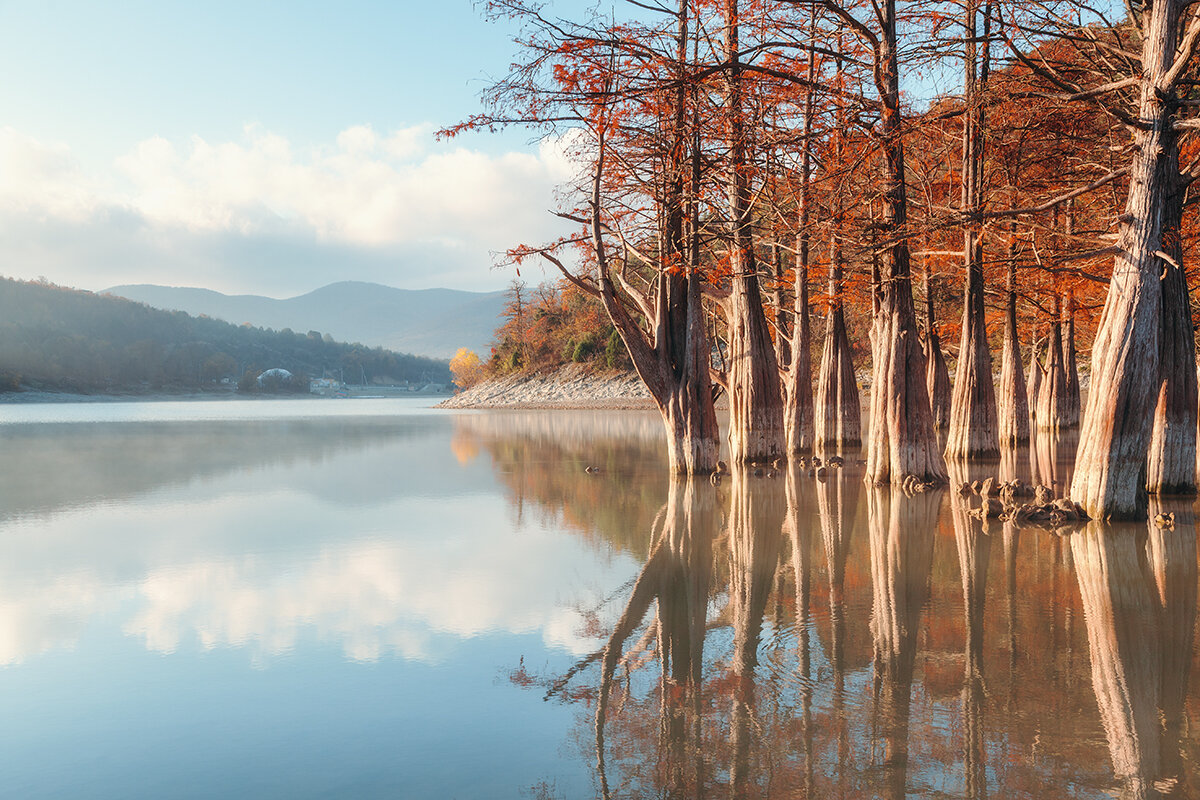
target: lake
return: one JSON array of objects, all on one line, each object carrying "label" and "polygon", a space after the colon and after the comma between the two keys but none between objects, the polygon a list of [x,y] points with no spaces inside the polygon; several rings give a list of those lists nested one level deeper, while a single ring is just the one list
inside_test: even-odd
[{"label": "lake", "polygon": [[[1166,501],[1176,526],[1087,524],[1063,535],[970,517],[970,500],[947,488],[912,496],[864,485],[855,453],[822,481],[799,470],[688,483],[668,481],[658,416],[652,412],[447,412],[417,400],[164,402],[0,405],[0,785],[5,796],[24,798],[256,798],[1031,797],[1200,797],[1200,652],[1197,647],[1197,546],[1191,501]],[[1075,442],[1060,438],[958,477],[1001,475],[1066,483]]]}]

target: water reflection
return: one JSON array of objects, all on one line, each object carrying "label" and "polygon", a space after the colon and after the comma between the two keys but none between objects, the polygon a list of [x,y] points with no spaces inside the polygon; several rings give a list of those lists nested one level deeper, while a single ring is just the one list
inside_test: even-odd
[{"label": "water reflection", "polygon": [[874,598],[871,628],[874,638],[875,707],[883,749],[874,759],[882,768],[886,797],[901,798],[905,797],[909,757],[910,706],[921,614],[929,594],[930,573],[933,555],[934,527],[943,490],[908,497],[893,487],[870,487],[867,496],[868,525]]},{"label": "water reflection", "polygon": [[1191,662],[1196,612],[1196,546],[1194,525],[1189,520],[1174,530],[1130,526],[1110,527],[1094,523],[1070,538],[1088,632],[1093,685],[1108,744],[1114,773],[1121,780],[1123,796],[1134,798],[1163,795],[1190,797],[1189,778],[1182,768],[1179,738]]},{"label": "water reflection", "polygon": [[[39,666],[38,655],[84,647],[102,631],[173,660],[219,648],[250,653],[258,666],[323,645],[356,662],[405,661],[452,669],[463,642],[488,637],[519,640],[528,661],[485,665],[489,682],[499,668],[521,686],[536,684],[573,723],[578,756],[601,797],[1002,797],[1199,796],[1200,701],[1196,687],[1197,545],[1191,503],[1174,501],[1154,510],[1175,513],[1175,527],[1091,525],[1067,537],[970,516],[971,499],[944,490],[914,495],[865,485],[853,459],[821,478],[794,467],[777,476],[740,472],[718,485],[667,480],[656,415],[509,414],[372,421],[78,430],[74,442],[59,431],[8,428],[2,435],[35,454],[4,474],[0,532],[0,663]],[[1067,485],[1074,442],[1059,437],[956,474],[956,481],[995,476]],[[82,491],[54,483],[56,470]]]},{"label": "water reflection", "polygon": [[[736,473],[713,495],[690,484],[673,485],[662,511],[655,545],[606,652],[601,708],[587,718],[600,746],[604,797],[902,797],[932,793],[963,798],[1108,796],[1115,788],[1129,796],[1195,797],[1197,696],[1188,680],[1195,657],[1197,545],[1190,509],[1176,508],[1176,528],[1091,526],[1063,536],[970,515],[971,499],[942,490],[910,496],[895,488],[867,486],[853,467],[831,471],[822,481],[795,467],[778,477]],[[690,557],[673,594],[665,541],[689,541],[680,530],[691,518],[721,532],[705,566]],[[1063,485],[1071,443],[1058,441],[1038,460],[1039,477]],[[984,467],[1020,475],[1026,453]],[[681,620],[686,595],[687,625],[671,638],[661,632],[666,618]],[[685,631],[691,648],[685,678],[676,656]],[[864,661],[852,643],[866,632],[871,655]],[[708,597],[706,626],[697,614]],[[640,634],[643,618],[656,620]]]}]

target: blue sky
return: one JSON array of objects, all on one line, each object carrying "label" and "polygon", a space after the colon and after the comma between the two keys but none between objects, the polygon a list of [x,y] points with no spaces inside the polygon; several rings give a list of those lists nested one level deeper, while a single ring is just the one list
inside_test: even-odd
[{"label": "blue sky", "polygon": [[370,2],[86,2],[82,0],[0,1],[0,274],[96,290],[120,283],[148,282],[289,297],[340,279],[370,280],[406,288],[444,286],[485,290],[501,287],[512,275],[491,268],[491,251],[552,235],[553,187],[570,175],[570,166],[554,142],[530,143],[528,132],[472,136],[438,143],[431,131],[478,111],[478,96],[488,77],[502,74],[511,57],[510,30],[485,22],[469,0]]}]

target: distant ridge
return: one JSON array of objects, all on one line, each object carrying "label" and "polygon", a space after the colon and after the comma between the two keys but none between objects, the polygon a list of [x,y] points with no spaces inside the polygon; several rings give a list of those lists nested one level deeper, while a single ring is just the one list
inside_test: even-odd
[{"label": "distant ridge", "polygon": [[116,286],[104,292],[159,308],[182,311],[196,316],[205,315],[239,325],[243,323],[279,330],[287,327],[300,334],[313,330],[330,334],[335,340],[387,348],[399,352],[441,358],[451,357],[460,346],[470,348],[486,358],[504,306],[504,292],[479,293],[447,289],[405,290],[372,283],[344,280],[286,300],[254,295],[227,295],[207,289],[163,286],[149,284]]}]

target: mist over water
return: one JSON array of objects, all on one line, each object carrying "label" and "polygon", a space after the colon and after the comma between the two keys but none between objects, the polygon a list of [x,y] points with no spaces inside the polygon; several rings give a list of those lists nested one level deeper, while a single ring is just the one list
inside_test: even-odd
[{"label": "mist over water", "polygon": [[[1027,797],[1196,796],[1200,727],[1196,626],[1197,549],[1191,503],[1175,503],[1176,525],[1083,526],[1068,535],[978,521],[952,489],[914,496],[865,485],[853,454],[823,482],[802,471],[677,483],[668,480],[657,414],[633,412],[440,412],[406,400],[131,403],[0,407],[0,702],[0,784],[15,797],[488,797]],[[1056,439],[982,470],[1064,485],[1075,443]]]}]

